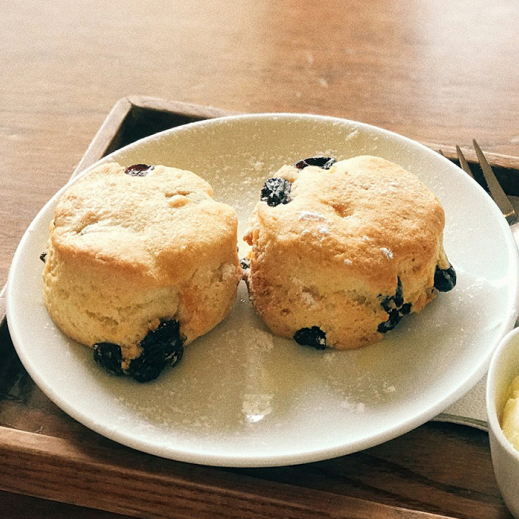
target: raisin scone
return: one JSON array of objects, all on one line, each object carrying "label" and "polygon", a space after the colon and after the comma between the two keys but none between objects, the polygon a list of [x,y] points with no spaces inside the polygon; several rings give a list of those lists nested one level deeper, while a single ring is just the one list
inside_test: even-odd
[{"label": "raisin scone", "polygon": [[273,333],[319,349],[329,346],[339,349],[352,349],[375,342],[396,326],[403,316],[412,312],[420,312],[439,292],[451,290],[456,282],[456,274],[443,249],[444,212],[439,200],[419,179],[399,166],[379,157],[359,156],[338,162],[328,157],[314,157],[283,167],[271,178],[266,181],[249,222],[249,227],[244,238],[251,246],[246,274],[250,297],[258,313]]},{"label": "raisin scone", "polygon": [[142,382],[156,378],[167,364],[175,364],[181,358],[184,346],[210,330],[223,320],[235,302],[237,286],[242,274],[237,252],[237,217],[234,209],[213,199],[211,185],[192,172],[158,165],[137,164],[126,168],[116,163],[108,163],[95,168],[66,190],[56,206],[44,261],[44,302],[53,321],[69,337],[94,349],[94,359],[112,374],[127,374]]}]

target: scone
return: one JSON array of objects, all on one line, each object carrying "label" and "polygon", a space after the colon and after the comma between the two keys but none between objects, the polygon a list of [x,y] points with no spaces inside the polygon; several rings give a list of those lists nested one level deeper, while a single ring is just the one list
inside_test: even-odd
[{"label": "scone", "polygon": [[370,156],[360,156],[339,162],[327,157],[315,157],[282,167],[263,187],[261,198],[254,210],[244,239],[251,245],[246,276],[251,300],[260,316],[274,333],[320,349],[328,346],[340,349],[352,349],[375,342],[396,326],[404,315],[422,310],[439,292],[451,290],[456,282],[456,275],[446,256],[443,246],[444,212],[436,196],[417,178],[397,165],[381,158]]},{"label": "scone", "polygon": [[50,229],[43,275],[45,304],[53,321],[69,337],[94,349],[94,359],[111,373],[128,374],[141,382],[156,378],[168,363],[174,364],[181,358],[184,346],[210,330],[226,316],[235,301],[237,285],[242,275],[237,252],[237,217],[234,209],[213,199],[211,185],[190,171],[161,166],[134,165],[126,168],[116,163],[108,163],[96,168],[66,190],[58,202]]}]

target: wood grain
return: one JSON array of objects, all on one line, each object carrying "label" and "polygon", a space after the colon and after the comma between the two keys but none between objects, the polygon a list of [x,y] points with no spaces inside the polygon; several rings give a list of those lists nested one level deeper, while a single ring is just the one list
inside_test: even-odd
[{"label": "wood grain", "polygon": [[519,156],[519,67],[519,36],[515,22],[519,9],[516,0],[500,0],[490,5],[483,0],[436,1],[378,0],[306,0],[303,7],[297,0],[255,2],[251,0],[236,2],[193,0],[150,3],[93,0],[87,4],[57,0],[49,4],[30,0],[15,3],[1,2],[0,61],[5,74],[0,85],[0,154],[2,161],[0,219],[0,287],[5,283],[11,258],[22,234],[43,204],[67,181],[115,101],[133,93],[240,112],[303,112],[339,116],[374,124],[421,141],[468,145],[476,137],[485,151]]},{"label": "wood grain", "polygon": [[[352,497],[342,494],[337,487],[304,485],[296,478],[295,483],[281,480],[274,481],[249,475],[244,471],[226,471],[214,469],[167,462],[122,448],[109,449],[82,443],[74,444],[65,440],[1,428],[0,454],[2,461],[0,468],[0,484],[4,490],[55,499],[68,503],[115,512],[137,517],[167,518],[214,517],[226,510],[225,517],[240,519],[278,517],[298,519],[323,518],[374,519],[378,518],[395,519],[439,519],[445,515],[426,513]],[[496,517],[494,505],[480,501],[476,508],[473,501],[460,499],[458,505],[468,517]],[[324,473],[327,469],[326,464],[316,464],[315,469]],[[431,490],[431,484],[424,484],[423,496]],[[391,479],[399,479],[396,471]]]},{"label": "wood grain", "polygon": [[71,176],[75,176],[105,155],[139,139],[170,128],[206,119],[231,115],[235,112],[185,103],[165,100],[148,96],[138,96],[134,95],[119,99],[109,113]]},{"label": "wood grain", "polygon": [[0,516],[4,519],[26,519],[24,518],[36,519],[129,519],[130,516],[112,513],[96,509],[81,507],[33,497],[22,494],[16,494],[4,491],[0,491]]},{"label": "wood grain", "polygon": [[[507,513],[494,483],[486,434],[464,428],[453,429],[429,424],[385,445],[345,457],[302,466],[271,469],[229,470],[196,467],[190,470],[194,479],[187,478],[185,469],[188,465],[152,458],[114,444],[86,429],[59,410],[34,384],[22,366],[10,341],[7,324],[0,325],[0,356],[4,361],[0,368],[0,453],[3,463],[0,473],[0,489],[81,507],[82,513],[93,507],[112,513],[138,517],[214,517],[221,513],[224,517],[413,517],[494,517],[506,517]],[[226,114],[220,110],[139,96],[118,101],[94,138],[76,172],[80,171],[114,148],[161,129]],[[183,488],[180,496],[170,492],[164,497],[164,488]],[[440,145],[447,157],[453,153],[450,147]],[[201,491],[205,495],[204,506],[199,506]],[[123,481],[127,490],[122,494],[118,489]],[[453,453],[446,461],[443,455],[448,449]],[[181,504],[171,510],[171,503],[179,500]],[[229,497],[229,488],[240,492]],[[283,498],[271,499],[282,491]],[[87,473],[89,484],[83,482]]]},{"label": "wood grain", "polygon": [[[138,124],[151,109],[150,127],[164,129],[172,112],[186,120],[232,112],[300,112],[339,116],[387,128],[424,143],[438,143],[447,154],[458,144],[468,151],[474,137],[492,158],[510,194],[518,194],[515,157],[519,155],[519,34],[516,23],[519,13],[517,0],[467,0],[451,1],[363,0],[211,1],[69,1],[39,2],[0,2],[0,64],[4,73],[0,86],[0,221],[0,286],[4,286],[12,256],[25,229],[43,205],[70,177],[102,153],[128,142],[137,132],[150,130]],[[228,470],[180,464],[129,451],[93,433],[64,414],[41,393],[20,365],[4,322],[0,327],[0,453],[0,517],[114,517],[114,513],[135,517],[407,517],[508,518],[493,475],[486,433],[448,424],[427,424],[384,445],[345,457],[304,466],[246,470]],[[107,113],[115,106],[111,123],[102,127]],[[12,491],[21,495],[11,506]],[[121,128],[113,120],[126,121]]]}]

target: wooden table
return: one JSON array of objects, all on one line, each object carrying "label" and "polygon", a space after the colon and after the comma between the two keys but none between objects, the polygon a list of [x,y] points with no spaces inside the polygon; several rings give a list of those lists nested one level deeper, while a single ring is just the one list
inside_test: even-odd
[{"label": "wooden table", "polygon": [[[519,34],[517,27],[519,4],[514,0],[482,1],[335,0],[143,2],[136,1],[86,2],[57,0],[49,2],[0,2],[0,64],[3,72],[0,87],[0,149],[3,169],[0,178],[0,287],[6,282],[10,261],[24,230],[45,202],[67,181],[112,107],[121,98],[137,94],[236,112],[306,112],[344,117],[374,124],[423,142],[468,145],[475,136],[487,152],[519,156]],[[0,517],[60,518],[151,517],[436,518],[509,518],[494,480],[487,437],[485,432],[450,424],[429,423],[388,443],[345,457],[301,466],[260,469],[224,469],[196,466],[155,458],[114,444],[73,421],[46,398],[25,373],[13,351],[6,326],[1,327],[0,340]]]}]

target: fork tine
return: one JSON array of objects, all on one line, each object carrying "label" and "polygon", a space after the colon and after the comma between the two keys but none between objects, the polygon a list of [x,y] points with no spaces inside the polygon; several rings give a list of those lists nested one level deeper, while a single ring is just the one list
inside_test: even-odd
[{"label": "fork tine", "polygon": [[480,165],[491,195],[510,225],[517,221],[517,215],[513,207],[498,181],[491,167],[476,140],[473,140],[473,145]]},{"label": "fork tine", "polygon": [[468,174],[474,179],[476,179],[475,178],[467,161],[459,146],[456,145],[456,150],[459,162],[460,162],[460,167]]}]

